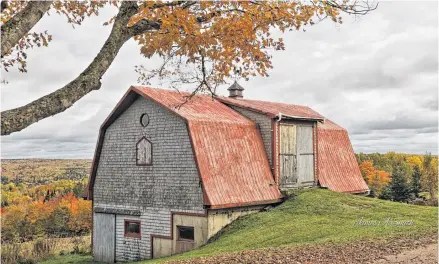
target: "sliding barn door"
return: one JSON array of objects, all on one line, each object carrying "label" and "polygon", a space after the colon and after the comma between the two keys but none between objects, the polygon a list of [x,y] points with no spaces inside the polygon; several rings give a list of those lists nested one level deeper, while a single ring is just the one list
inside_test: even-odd
[{"label": "sliding barn door", "polygon": [[94,260],[98,262],[111,263],[115,262],[115,214],[94,213],[93,224],[93,254]]},{"label": "sliding barn door", "polygon": [[297,174],[297,162],[296,139],[296,125],[281,125],[280,128],[280,188],[286,188],[291,187],[297,184],[298,179]]},{"label": "sliding barn door", "polygon": [[297,150],[298,156],[297,164],[298,178],[298,182],[304,185],[309,184],[314,184],[314,164],[313,141],[313,126],[298,126],[297,133]]},{"label": "sliding barn door", "polygon": [[280,188],[284,189],[288,188],[304,186],[310,186],[314,184],[314,162],[313,139],[313,129],[312,125],[302,124],[282,124],[280,127],[280,150],[279,154],[280,162]]}]

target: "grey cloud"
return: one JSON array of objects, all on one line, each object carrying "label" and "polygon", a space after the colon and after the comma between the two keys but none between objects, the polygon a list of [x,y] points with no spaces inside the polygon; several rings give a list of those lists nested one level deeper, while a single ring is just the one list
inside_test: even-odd
[{"label": "grey cloud", "polygon": [[394,118],[370,121],[363,124],[363,127],[370,130],[385,130],[408,129],[416,129],[433,128],[438,126],[437,118],[429,118],[421,117],[415,118],[411,116],[403,115],[399,115]]},{"label": "grey cloud", "polygon": [[[307,105],[349,130],[355,151],[372,152],[396,151],[414,153],[437,152],[438,126],[438,72],[437,2],[401,2],[382,2],[377,10],[357,20],[350,16],[345,16],[343,25],[337,25],[328,20],[302,31],[290,32],[283,35],[287,50],[273,53],[273,66],[269,78],[256,77],[247,82],[240,80],[246,98]],[[2,158],[38,157],[49,158],[92,158],[95,146],[99,127],[130,85],[135,84],[138,77],[134,71],[134,65],[142,64],[152,69],[160,65],[159,58],[146,59],[141,56],[138,45],[132,40],[125,44],[102,80],[102,88],[87,95],[67,111],[39,122],[20,132],[2,138]],[[46,16],[38,23],[35,30],[48,29],[55,39],[48,47],[29,51],[28,74],[23,74],[13,71],[9,73],[2,72],[2,77],[8,80],[9,84],[2,87],[1,96],[2,110],[23,105],[68,83],[90,63],[103,44],[111,28],[101,26],[117,11],[113,8],[101,10],[101,16],[89,18],[82,25],[74,30],[66,23],[64,18],[56,15]],[[226,84],[218,92],[227,95]],[[159,86],[158,81],[151,86]]]},{"label": "grey cloud", "polygon": [[437,95],[436,93],[436,97],[429,100],[428,100],[421,105],[421,107],[431,110],[436,111],[437,113],[438,109],[438,102]]}]

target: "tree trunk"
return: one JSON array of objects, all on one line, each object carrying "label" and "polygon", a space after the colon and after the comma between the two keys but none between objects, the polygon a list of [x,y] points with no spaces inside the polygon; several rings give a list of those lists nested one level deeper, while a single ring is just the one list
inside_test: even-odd
[{"label": "tree trunk", "polygon": [[125,42],[133,36],[133,30],[127,27],[128,21],[137,11],[137,2],[123,1],[116,18],[111,32],[105,43],[100,51],[89,66],[75,79],[63,87],[22,107],[4,111],[1,114],[1,135],[8,135],[11,133],[19,131],[40,120],[64,111],[85,95],[94,90],[100,89],[101,85],[101,79],[115,58],[118,52]]},{"label": "tree trunk", "polygon": [[53,1],[31,1],[27,3],[25,8],[1,26],[1,57],[3,58],[20,40],[24,36],[30,31],[39,20],[43,17],[44,13],[48,11]]}]

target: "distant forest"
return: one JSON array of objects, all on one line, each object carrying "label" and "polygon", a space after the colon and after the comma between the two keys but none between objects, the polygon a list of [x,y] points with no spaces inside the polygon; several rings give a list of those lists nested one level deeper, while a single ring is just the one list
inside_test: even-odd
[{"label": "distant forest", "polygon": [[[87,235],[91,229],[91,217],[92,213],[91,202],[83,199],[87,184],[91,164],[91,160],[56,160],[29,159],[25,160],[2,160],[1,169],[2,194],[1,201],[1,219],[2,229],[1,238],[2,244],[18,244],[39,239],[49,239],[61,237],[73,237]],[[437,205],[438,161],[438,157],[429,154],[421,155],[414,155],[390,152],[385,154],[374,153],[370,154],[360,153],[356,154],[361,173],[371,190],[370,197],[417,204],[422,205]]]},{"label": "distant forest", "polygon": [[2,160],[1,168],[2,196],[1,195],[2,230],[1,239],[2,243],[20,243],[43,237],[68,237],[90,233],[91,223],[91,202],[83,199],[86,189],[91,162],[90,160],[53,160],[27,159],[25,160]]}]

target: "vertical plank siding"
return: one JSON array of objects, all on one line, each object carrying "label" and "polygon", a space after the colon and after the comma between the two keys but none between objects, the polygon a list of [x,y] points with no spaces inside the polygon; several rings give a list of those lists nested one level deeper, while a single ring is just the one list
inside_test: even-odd
[{"label": "vertical plank siding", "polygon": [[313,126],[308,126],[302,125],[298,127],[297,147],[298,145],[298,177],[300,183],[309,183],[314,182],[314,160],[313,137]]},{"label": "vertical plank siding", "polygon": [[312,123],[284,123],[280,125],[280,132],[279,136],[280,140],[280,187],[283,188],[297,187],[305,185],[314,185],[314,171],[315,165],[314,161],[313,134],[313,128]]},{"label": "vertical plank siding", "polygon": [[280,177],[281,181],[280,183],[281,187],[288,187],[296,184],[298,180],[297,175],[297,160],[296,129],[296,125],[281,125],[280,128]]},{"label": "vertical plank siding", "polygon": [[93,249],[94,259],[99,262],[109,263],[113,263],[115,260],[115,216],[114,214],[94,213],[93,239]]}]

